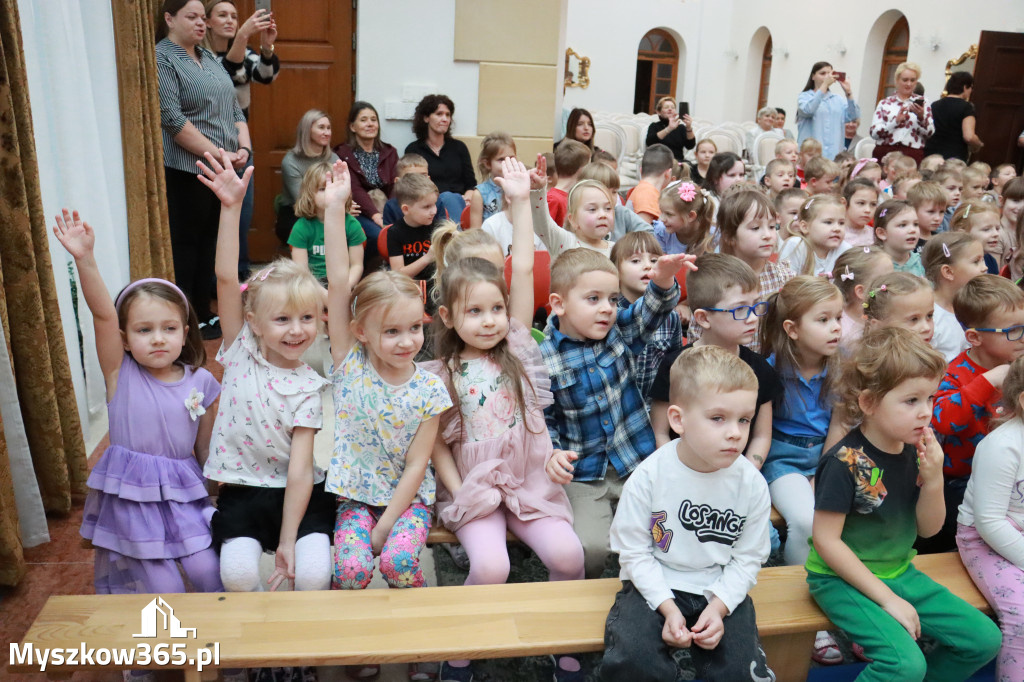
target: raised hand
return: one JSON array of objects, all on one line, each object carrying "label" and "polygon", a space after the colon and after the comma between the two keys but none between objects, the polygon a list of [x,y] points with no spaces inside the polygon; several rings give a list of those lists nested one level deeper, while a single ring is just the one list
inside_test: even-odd
[{"label": "raised hand", "polygon": [[529,175],[531,183],[531,190],[545,189],[547,184],[547,161],[543,154],[538,153],[534,168],[529,170]]},{"label": "raised hand", "polygon": [[348,166],[346,162],[339,160],[333,164],[331,171],[327,176],[324,192],[325,206],[329,208],[343,208],[351,195],[351,180]]},{"label": "raised hand", "polygon": [[62,210],[62,214],[55,217],[56,224],[52,228],[56,237],[63,247],[77,260],[87,257],[92,255],[95,243],[95,234],[92,227],[86,222],[81,219],[77,210],[70,212],[66,208]]},{"label": "raised hand", "polygon": [[510,201],[520,199],[528,200],[531,187],[531,178],[525,166],[514,157],[508,157],[502,161],[502,172],[503,176],[494,178],[495,183],[501,188],[504,194]]},{"label": "raised hand", "polygon": [[921,438],[917,445],[919,474],[924,482],[935,481],[941,482],[943,478],[942,472],[944,460],[944,454],[931,428],[925,428]]},{"label": "raised hand", "polygon": [[257,32],[269,29],[274,23],[271,14],[263,9],[259,9],[244,22],[238,29],[236,39],[241,39],[245,42],[251,36]]},{"label": "raised hand", "polygon": [[691,270],[697,269],[694,263],[697,258],[691,254],[669,254],[659,257],[654,266],[651,276],[651,280],[659,287],[663,289],[667,289],[671,288],[673,279],[679,271],[685,267]]},{"label": "raised hand", "polygon": [[270,25],[265,29],[263,31],[261,35],[261,46],[270,49],[274,44],[278,34],[276,20],[272,13],[268,15],[270,18]]},{"label": "raised hand", "polygon": [[201,172],[197,177],[204,185],[211,189],[220,200],[223,206],[240,206],[245,195],[254,167],[247,168],[240,179],[232,166],[231,158],[225,150],[219,148],[220,156],[219,162],[210,152],[203,153],[207,163],[196,161]]}]

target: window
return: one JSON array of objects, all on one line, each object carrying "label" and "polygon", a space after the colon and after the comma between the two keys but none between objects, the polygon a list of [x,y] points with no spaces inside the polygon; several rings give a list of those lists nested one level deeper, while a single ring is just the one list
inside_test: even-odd
[{"label": "window", "polygon": [[766,41],[762,56],[758,102],[757,108],[759,110],[767,105],[771,72],[773,43],[770,34]]},{"label": "window", "polygon": [[909,41],[909,26],[905,16],[901,16],[893,26],[886,40],[882,61],[877,98],[877,102],[895,93],[895,71],[898,65],[907,60]]},{"label": "window", "polygon": [[654,113],[656,102],[663,97],[675,97],[679,52],[675,41],[665,30],[655,29],[646,34],[640,42],[638,50],[634,102],[634,113]]}]

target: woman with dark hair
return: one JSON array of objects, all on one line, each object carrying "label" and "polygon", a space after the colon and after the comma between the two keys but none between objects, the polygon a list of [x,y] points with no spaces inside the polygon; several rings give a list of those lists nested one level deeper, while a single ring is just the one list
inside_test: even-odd
[{"label": "woman with dark hair", "polygon": [[932,114],[936,131],[928,140],[924,148],[924,156],[939,154],[946,158],[958,158],[966,162],[970,151],[977,152],[983,145],[975,130],[976,123],[974,106],[969,101],[972,92],[974,79],[970,72],[953,72],[945,85],[946,96],[932,103]]},{"label": "woman with dark hair", "polygon": [[[346,142],[335,147],[334,152],[348,165],[352,182],[352,199],[359,206],[361,213],[357,217],[371,246],[375,243],[384,225],[382,210],[387,200],[393,194],[398,156],[397,149],[381,140],[379,117],[375,108],[369,102],[355,101],[350,109],[348,117],[348,136]],[[372,253],[372,248],[366,250]]]},{"label": "woman with dark hair", "polygon": [[449,207],[449,217],[458,222],[462,210],[477,182],[471,158],[468,149],[464,143],[453,138],[450,130],[455,107],[451,99],[444,94],[432,94],[424,97],[416,107],[411,128],[417,139],[405,147],[404,154],[416,153],[427,159],[429,177],[442,193],[454,193],[462,196],[462,207],[453,215]]},{"label": "woman with dark hair", "polygon": [[213,53],[201,45],[207,29],[204,6],[200,0],[165,0],[156,28],[156,53],[168,214],[176,282],[186,294],[196,311],[204,340],[218,338],[220,334],[219,320],[209,311],[221,201],[197,180],[197,162],[206,151],[219,157],[219,149],[226,150],[228,159],[236,170],[244,168],[252,153],[248,127],[237,98],[234,84]]},{"label": "woman with dark hair", "polygon": [[[844,76],[841,80],[834,75],[832,65],[827,62],[819,61],[813,65],[805,87],[798,97],[797,119],[798,131],[798,145],[808,138],[817,139],[822,145],[822,156],[831,161],[837,154],[845,149],[845,123],[855,120],[860,118],[860,110],[852,95],[852,86]],[[845,96],[830,92],[830,87],[838,82]]]},{"label": "woman with dark hair", "polygon": [[574,108],[571,111],[567,120],[565,136],[554,145],[555,149],[564,139],[572,139],[580,142],[584,144],[593,152],[599,149],[594,144],[595,129],[596,130],[593,117],[588,110],[581,108]]}]

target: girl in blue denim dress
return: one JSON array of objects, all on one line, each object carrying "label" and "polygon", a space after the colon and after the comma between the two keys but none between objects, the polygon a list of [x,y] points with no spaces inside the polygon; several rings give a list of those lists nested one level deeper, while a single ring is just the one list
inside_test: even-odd
[{"label": "girl in blue denim dress", "polygon": [[473,189],[470,201],[469,228],[479,228],[485,220],[503,209],[503,192],[494,179],[502,177],[502,164],[505,159],[517,156],[515,142],[509,134],[501,131],[488,134],[482,142],[477,162],[479,173],[485,180]]}]

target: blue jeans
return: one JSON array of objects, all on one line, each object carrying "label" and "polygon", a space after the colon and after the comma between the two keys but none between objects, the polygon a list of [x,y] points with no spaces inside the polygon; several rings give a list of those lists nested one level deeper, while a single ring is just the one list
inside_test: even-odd
[{"label": "blue jeans", "polygon": [[363,215],[358,215],[357,219],[366,236],[366,241],[364,245],[364,272],[368,274],[371,261],[378,256],[378,239],[382,229],[371,219]]},{"label": "blue jeans", "polygon": [[[440,194],[438,204],[438,218],[445,218],[459,224],[461,215],[466,206],[466,202],[461,194],[450,192],[444,192]],[[442,208],[445,215],[442,214]]]},{"label": "blue jeans", "polygon": [[[623,588],[617,595],[607,620],[605,635],[605,652],[601,669],[602,679],[608,682],[659,682],[676,679],[676,665],[669,647],[661,638],[665,620],[658,611],[651,609],[642,595],[630,581],[623,581]],[[768,668],[757,632],[755,609],[748,595],[723,621],[724,633],[717,646],[709,651],[692,644],[690,651],[698,678],[711,682],[734,682],[738,680],[762,680],[774,682],[774,673]],[[688,628],[692,627],[708,604],[705,597],[673,590],[674,600],[684,617]]]}]

